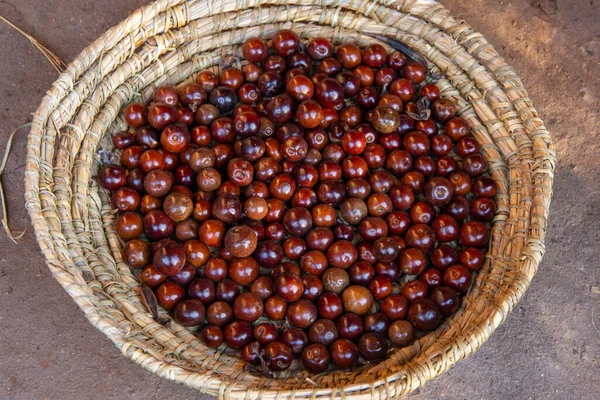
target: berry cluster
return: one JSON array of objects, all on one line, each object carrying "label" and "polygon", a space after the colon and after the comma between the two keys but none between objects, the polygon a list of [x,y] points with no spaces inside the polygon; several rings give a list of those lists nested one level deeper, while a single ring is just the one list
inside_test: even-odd
[{"label": "berry cluster", "polygon": [[490,177],[478,143],[470,134],[469,123],[457,116],[454,102],[441,98],[437,85],[426,82],[427,68],[398,51],[388,54],[383,46],[374,43],[362,50],[350,42],[334,48],[327,38],[314,38],[304,45],[292,30],[280,30],[268,44],[260,38],[250,38],[243,44],[244,66],[221,68],[219,75],[207,70],[198,74],[195,83],[157,88],[151,104],[130,103],[123,112],[131,131],[115,134],[113,144],[120,152],[120,165],[103,165],[98,178],[102,187],[112,192],[112,201],[118,212],[114,228],[124,242],[122,259],[134,269],[141,269],[140,281],[153,290],[159,305],[172,312],[176,322],[194,328],[207,346],[240,349],[243,360],[271,371],[285,371],[297,356],[308,371],[319,374],[331,365],[346,369],[359,362],[385,359],[389,345],[406,346],[423,333],[435,329],[459,308],[460,296],[470,288],[473,273],[482,267],[495,205],[496,184]]}]

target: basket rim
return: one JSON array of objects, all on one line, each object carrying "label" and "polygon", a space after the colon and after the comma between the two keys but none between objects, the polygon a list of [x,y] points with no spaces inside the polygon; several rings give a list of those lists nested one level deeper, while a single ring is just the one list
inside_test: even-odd
[{"label": "basket rim", "polygon": [[[26,207],[33,223],[37,241],[40,246],[53,275],[73,298],[91,323],[110,338],[125,356],[131,359],[131,349],[126,339],[118,329],[95,312],[90,302],[84,298],[74,296],[72,285],[88,286],[84,277],[76,271],[70,271],[61,264],[59,251],[69,251],[64,249],[55,250],[42,231],[51,232],[50,226],[59,222],[47,219],[39,196],[40,188],[40,167],[39,158],[44,149],[44,125],[50,122],[56,124],[49,109],[55,109],[63,97],[71,93],[74,84],[90,66],[102,56],[111,43],[108,39],[114,40],[114,35],[125,37],[130,26],[143,26],[143,21],[149,21],[174,6],[181,5],[185,13],[188,3],[184,0],[159,0],[136,10],[120,23],[108,30],[79,54],[66,68],[43,99],[34,116],[31,130],[28,136],[28,146],[25,174],[25,195]],[[465,352],[462,357],[450,360],[432,374],[416,371],[419,365],[411,365],[402,379],[406,380],[409,388],[404,394],[417,388],[427,380],[433,378],[473,352],[484,342],[503,321],[524,294],[544,252],[543,242],[545,237],[545,228],[539,234],[540,240],[523,248],[522,255],[531,259],[534,270],[527,280],[517,282],[518,286],[511,302],[504,304],[471,329],[479,330],[482,325],[486,324],[486,328],[477,333],[481,341],[477,347]],[[546,151],[542,147],[538,154],[531,155],[531,159],[551,188],[556,160],[550,136],[544,126],[536,127],[536,137],[544,140]],[[351,383],[337,387],[320,389],[317,396],[338,397],[352,397],[355,389],[364,389],[365,383]],[[414,6],[433,7],[437,11],[449,12],[440,4],[433,0],[408,0],[395,3],[399,11],[410,13]],[[191,385],[186,379],[172,373],[173,368],[184,368],[171,365],[163,370],[134,359],[145,368],[161,376]],[[265,390],[248,389],[243,384],[227,383],[218,397],[228,397],[232,390],[247,390],[247,395],[261,393],[265,394]],[[541,214],[533,216],[541,220],[538,224],[545,227],[552,192],[537,194],[543,197]],[[283,397],[303,397],[303,390],[282,389],[273,391],[269,394]],[[511,82],[515,89],[524,92],[522,98],[530,102],[522,82]],[[64,274],[70,274],[75,282],[68,285],[58,277]],[[466,330],[454,338],[457,341],[467,338],[471,332]],[[158,364],[169,363],[150,354]],[[388,386],[387,380],[380,380],[376,386]],[[471,27],[463,22],[459,22],[463,27],[474,32]],[[510,68],[502,59],[506,68]]]}]

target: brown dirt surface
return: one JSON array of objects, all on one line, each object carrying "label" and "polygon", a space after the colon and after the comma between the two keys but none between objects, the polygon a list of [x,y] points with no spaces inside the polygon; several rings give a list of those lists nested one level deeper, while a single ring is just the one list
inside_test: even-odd
[{"label": "brown dirt surface", "polygon": [[[556,170],[555,191],[548,228],[547,253],[528,292],[507,320],[477,352],[410,396],[416,400],[441,397],[453,399],[595,399],[600,387],[600,204],[600,0],[441,0],[455,15],[464,19],[487,38],[518,72],[554,138],[559,162]],[[104,335],[91,326],[68,295],[49,273],[30,227],[18,246],[0,234],[0,399],[209,399],[188,388],[155,376],[125,358]],[[71,60],[89,43],[145,2],[140,0],[54,0],[0,0],[0,13],[45,44],[64,60]],[[0,21],[0,105],[3,127],[0,131],[0,151],[13,128],[29,121],[46,90],[56,78],[56,73],[39,52],[11,28]],[[28,219],[23,204],[23,176],[26,135],[24,130],[16,139],[4,179],[13,226],[22,227]]]}]

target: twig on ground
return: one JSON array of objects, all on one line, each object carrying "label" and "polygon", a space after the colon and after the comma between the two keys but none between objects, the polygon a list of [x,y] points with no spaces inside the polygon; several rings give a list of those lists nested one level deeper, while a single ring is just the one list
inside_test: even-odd
[{"label": "twig on ground", "polygon": [[59,73],[63,72],[67,65],[57,56],[41,43],[33,37],[22,30],[2,16],[0,14],[0,19],[2,20],[18,32],[24,36],[45,56],[55,69]]},{"label": "twig on ground", "polygon": [[27,226],[21,233],[16,236],[14,236],[9,226],[8,219],[8,213],[6,199],[4,193],[4,189],[2,183],[2,176],[4,172],[10,153],[14,137],[19,130],[25,127],[31,126],[31,123],[26,123],[16,128],[9,136],[6,146],[4,154],[0,163],[0,203],[2,211],[2,225],[4,230],[9,238],[16,244],[18,239],[21,239],[27,230]]}]

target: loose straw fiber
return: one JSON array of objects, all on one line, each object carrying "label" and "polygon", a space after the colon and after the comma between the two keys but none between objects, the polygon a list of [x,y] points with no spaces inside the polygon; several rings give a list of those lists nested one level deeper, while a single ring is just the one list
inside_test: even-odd
[{"label": "loose straw fiber", "polygon": [[[35,115],[29,136],[26,170],[26,204],[42,251],[53,274],[84,312],[89,321],[108,336],[125,355],[154,373],[219,397],[237,399],[389,398],[407,394],[476,350],[504,320],[524,294],[542,257],[555,160],[551,139],[516,74],[481,35],[433,0],[378,1],[360,0],[322,0],[311,5],[299,0],[160,0],[138,10],[118,26],[112,28],[79,55],[52,86]],[[121,244],[113,227],[115,216],[106,191],[99,189],[95,177],[102,162],[113,157],[110,135],[126,128],[121,111],[129,101],[148,101],[157,85],[182,83],[199,71],[217,65],[223,56],[239,54],[239,45],[250,36],[270,37],[280,28],[292,28],[304,38],[327,36],[336,43],[352,41],[361,46],[377,41],[369,36],[382,34],[402,40],[424,54],[436,72],[445,71],[447,77],[438,83],[443,96],[457,101],[460,115],[469,121],[499,187],[498,206],[486,263],[458,313],[436,330],[406,348],[395,350],[390,358],[379,364],[367,364],[348,371],[331,371],[318,375],[308,375],[297,363],[275,380],[244,372],[243,363],[233,351],[207,349],[193,333],[175,323],[168,329],[153,319],[140,300],[138,282],[120,257]]]}]

